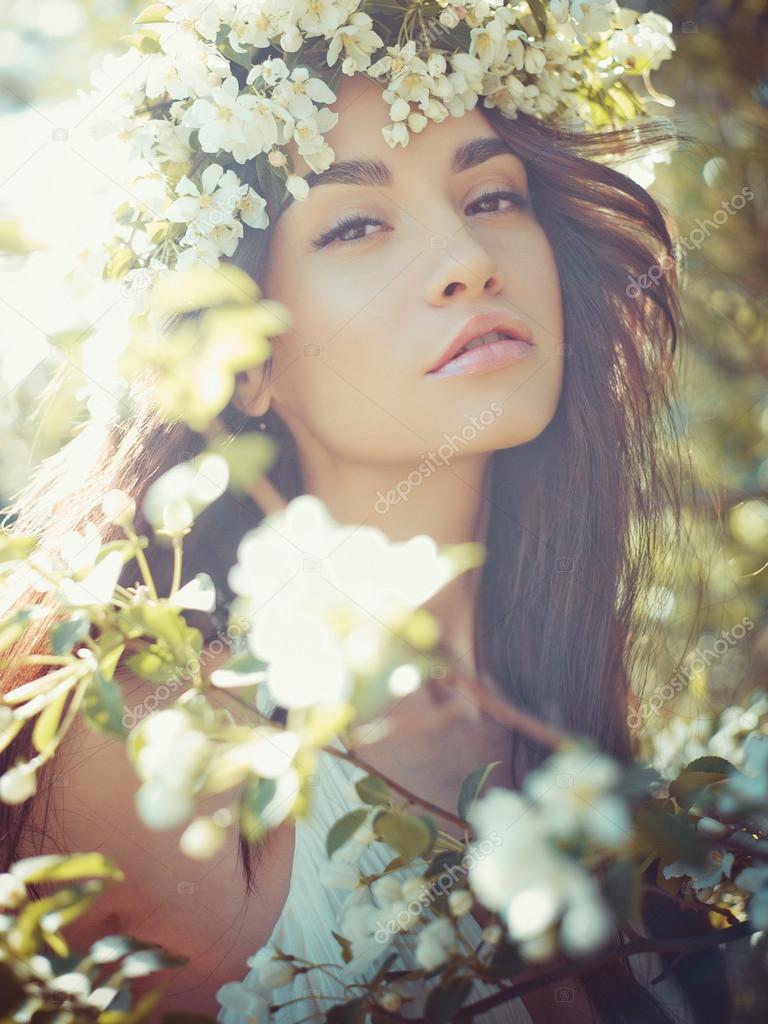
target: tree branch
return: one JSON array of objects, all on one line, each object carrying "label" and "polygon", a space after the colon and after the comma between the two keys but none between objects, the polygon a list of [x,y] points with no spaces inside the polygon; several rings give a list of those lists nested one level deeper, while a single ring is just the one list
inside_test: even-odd
[{"label": "tree branch", "polygon": [[670,939],[638,939],[578,964],[570,964],[538,972],[523,981],[492,995],[467,1005],[457,1012],[452,1019],[456,1024],[467,1024],[474,1017],[533,990],[574,975],[581,974],[640,953],[655,952],[672,952],[684,955],[727,942],[737,941],[750,935],[759,930],[748,921],[704,935]]}]

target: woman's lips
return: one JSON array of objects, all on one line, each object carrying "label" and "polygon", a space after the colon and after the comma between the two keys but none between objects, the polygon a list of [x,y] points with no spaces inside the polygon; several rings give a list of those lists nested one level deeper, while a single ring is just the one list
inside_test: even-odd
[{"label": "woman's lips", "polygon": [[455,357],[439,369],[428,373],[427,376],[441,377],[459,375],[477,375],[487,373],[527,358],[534,351],[534,346],[522,340],[509,338],[485,343]]}]

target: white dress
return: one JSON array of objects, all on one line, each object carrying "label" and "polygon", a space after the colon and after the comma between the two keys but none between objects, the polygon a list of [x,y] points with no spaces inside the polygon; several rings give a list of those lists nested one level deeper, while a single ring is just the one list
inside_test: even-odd
[{"label": "white dress", "polygon": [[[287,898],[269,941],[269,945],[316,963],[342,964],[340,948],[330,931],[337,931],[341,908],[350,898],[350,892],[321,883],[319,877],[320,868],[328,862],[325,845],[328,829],[350,809],[354,782],[365,774],[347,762],[326,754],[320,756],[311,810],[306,820],[297,819],[292,872]],[[336,981],[325,972],[312,971],[295,976],[289,984],[273,991],[272,1002],[291,1004],[272,1015],[277,1024],[324,1021],[327,1010],[336,1003],[353,997],[344,991],[344,981]],[[519,997],[483,1014],[482,1024],[534,1024],[524,1004]],[[413,954],[413,939],[407,944],[396,935],[390,943],[382,947],[382,956],[365,970],[363,977],[371,977],[388,952],[399,952],[399,959],[390,969],[416,969],[420,967]],[[366,847],[357,863],[361,871],[372,874],[383,869],[392,857],[392,851],[382,843]],[[662,982],[652,989],[676,1022],[689,1024],[690,1020],[675,989]],[[632,957],[633,973],[645,984],[662,969],[657,956]],[[481,928],[470,913],[459,920],[459,933],[476,948],[481,939]],[[251,1024],[253,1016],[221,1006],[216,1019],[221,1024]],[[497,986],[476,981],[465,1004],[498,992]],[[413,989],[415,1000],[403,1005],[405,1016],[417,1016],[422,1004],[422,995]],[[257,989],[255,968],[250,968],[242,983],[247,989],[250,981]],[[362,976],[346,973],[345,983]]]}]

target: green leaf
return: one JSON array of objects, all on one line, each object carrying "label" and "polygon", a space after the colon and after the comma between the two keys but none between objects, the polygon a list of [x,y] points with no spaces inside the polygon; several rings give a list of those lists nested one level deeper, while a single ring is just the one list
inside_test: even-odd
[{"label": "green leaf", "polygon": [[391,792],[387,784],[381,778],[371,775],[367,775],[355,784],[356,791],[362,801],[370,805],[376,806],[377,805],[387,806],[392,802]]},{"label": "green leaf", "polygon": [[458,816],[465,820],[471,803],[477,798],[492,770],[503,762],[497,761],[488,763],[470,773],[463,781],[458,801]]},{"label": "green leaf", "polygon": [[222,54],[230,61],[246,69],[250,70],[253,64],[253,55],[254,51],[249,52],[247,49],[244,53],[239,53],[233,49],[227,42],[221,42],[216,45]]},{"label": "green leaf", "polygon": [[30,555],[37,545],[38,541],[37,537],[28,535],[24,535],[12,536],[0,530],[0,563],[17,560],[25,559]]},{"label": "green leaf", "polygon": [[219,667],[221,671],[231,672],[234,674],[241,674],[246,676],[257,675],[261,678],[268,667],[269,663],[249,653],[244,653],[235,656]]},{"label": "green leaf", "polygon": [[68,955],[63,951],[66,945],[56,941],[56,929],[46,928],[42,923],[42,919],[49,915],[62,912],[71,906],[75,906],[90,895],[97,896],[103,889],[103,882],[94,880],[60,890],[48,897],[32,901],[26,905],[16,919],[15,928],[22,955],[32,955],[37,949],[37,935],[39,931],[53,935],[58,955]]},{"label": "green leaf", "polygon": [[680,861],[699,867],[705,864],[708,847],[706,843],[693,827],[675,815],[655,804],[646,804],[637,808],[637,834],[651,852],[658,853],[665,862]]},{"label": "green leaf", "polygon": [[728,775],[736,770],[734,765],[726,759],[718,756],[711,755],[707,755],[695,759],[686,765],[683,772],[711,773],[724,775]]},{"label": "green leaf", "polygon": [[25,858],[15,863],[9,872],[26,884],[43,882],[66,881],[92,876],[117,880],[123,880],[124,874],[111,860],[100,853],[93,852],[64,855],[47,854]]},{"label": "green leaf", "polygon": [[431,990],[425,1003],[424,1018],[428,1024],[445,1024],[451,1020],[466,1000],[472,987],[472,979],[466,978],[456,978],[446,984],[436,987]]},{"label": "green leaf", "polygon": [[53,911],[50,918],[44,917],[41,921],[41,926],[50,942],[49,935],[55,935],[61,928],[65,927],[84,914],[102,893],[104,888],[103,882],[93,882],[88,885],[89,891],[75,899],[66,906]]},{"label": "green leaf", "polygon": [[174,271],[159,279],[154,289],[153,302],[158,316],[168,316],[177,313],[216,306],[227,303],[242,306],[250,306],[262,296],[258,285],[246,272],[231,264],[223,264],[220,268],[192,267]]},{"label": "green leaf", "polygon": [[335,822],[328,833],[326,841],[326,851],[329,858],[334,852],[347,842],[364,821],[368,812],[366,808],[360,808],[350,812]]},{"label": "green leaf", "polygon": [[33,617],[33,612],[29,609],[21,609],[0,623],[0,651],[4,650],[12,645],[22,636]]},{"label": "green leaf", "polygon": [[111,253],[104,267],[103,275],[106,280],[116,280],[122,278],[134,264],[136,260],[135,254],[129,246],[122,244],[117,244],[112,247]]},{"label": "green leaf", "polygon": [[678,802],[681,806],[687,809],[693,805],[702,795],[702,791],[709,786],[723,781],[729,776],[730,772],[726,773],[710,771],[691,771],[685,768],[676,779],[669,784],[669,792]]},{"label": "green leaf", "polygon": [[55,736],[59,727],[70,688],[68,687],[60,692],[50,702],[38,716],[33,729],[32,740],[37,752],[44,752]]},{"label": "green leaf", "polygon": [[136,637],[144,635],[153,637],[167,645],[170,651],[177,655],[182,662],[186,661],[190,653],[190,648],[198,652],[202,649],[202,636],[198,630],[188,626],[179,608],[169,604],[143,604],[130,606],[119,613],[119,623],[128,636]]},{"label": "green leaf", "polygon": [[62,655],[71,652],[75,644],[84,639],[88,634],[90,626],[89,619],[83,613],[79,612],[56,624],[51,631],[51,644],[54,655]]},{"label": "green leaf", "polygon": [[401,811],[386,811],[378,816],[374,824],[374,831],[409,862],[420,856],[427,856],[435,837],[423,818]]},{"label": "green leaf", "polygon": [[234,436],[230,442],[214,441],[208,446],[210,451],[225,458],[229,467],[229,488],[244,493],[263,476],[273,463],[276,455],[275,444],[270,438],[255,432]]},{"label": "green leaf", "polygon": [[20,719],[15,719],[10,723],[0,735],[0,752],[6,749],[11,742],[24,726],[24,720]]},{"label": "green leaf", "polygon": [[159,3],[153,3],[143,9],[140,13],[134,20],[134,24],[160,23],[165,21],[169,12],[169,8],[165,4]]},{"label": "green leaf", "polygon": [[116,681],[107,679],[97,670],[93,674],[85,690],[82,709],[88,723],[94,731],[113,735],[123,738],[128,732],[123,723],[125,708],[120,687]]},{"label": "green leaf", "polygon": [[546,38],[547,24],[546,10],[542,0],[529,0],[529,6],[538,28],[541,34],[542,38]]},{"label": "green leaf", "polygon": [[[112,680],[120,658],[125,648],[125,644],[119,641],[115,646],[103,653],[99,661],[99,669],[103,677],[107,680]],[[104,636],[100,641],[100,646],[104,649]]]}]

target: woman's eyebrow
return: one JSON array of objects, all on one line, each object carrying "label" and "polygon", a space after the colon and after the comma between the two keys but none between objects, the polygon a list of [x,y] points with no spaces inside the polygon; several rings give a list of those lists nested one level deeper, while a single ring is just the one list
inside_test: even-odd
[{"label": "woman's eyebrow", "polygon": [[[349,159],[332,164],[328,169],[320,173],[310,172],[303,178],[311,188],[325,184],[350,184],[375,187],[390,186],[393,180],[389,167],[381,161],[365,159]],[[458,146],[452,157],[451,167],[452,173],[460,173],[480,164],[498,155],[514,156],[508,145],[498,137],[477,137]],[[279,211],[278,217],[294,202],[293,197],[289,195]]]}]

